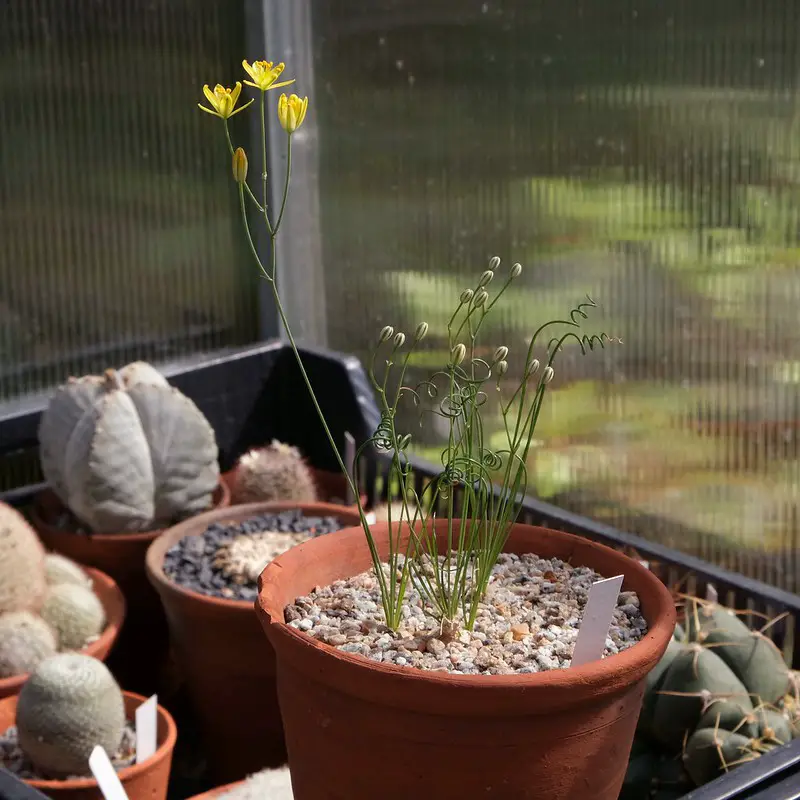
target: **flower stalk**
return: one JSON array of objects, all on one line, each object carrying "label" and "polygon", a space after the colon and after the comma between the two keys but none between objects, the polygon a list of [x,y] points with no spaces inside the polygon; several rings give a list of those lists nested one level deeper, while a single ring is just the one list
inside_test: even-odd
[{"label": "flower stalk", "polygon": [[[242,85],[238,81],[233,89],[203,87],[211,108],[200,108],[222,119],[238,192],[242,221],[250,252],[263,278],[270,284],[275,304],[306,388],[338,464],[356,500],[360,521],[369,547],[387,626],[396,632],[401,625],[404,597],[410,585],[417,590],[445,634],[454,634],[461,626],[472,630],[495,567],[527,489],[527,460],[547,387],[554,378],[553,361],[566,342],[573,339],[583,353],[612,340],[607,335],[589,336],[576,332],[594,304],[591,299],[572,310],[568,318],[545,323],[534,333],[524,358],[521,380],[509,397],[503,386],[510,374],[509,347],[497,346],[490,362],[480,356],[479,335],[486,318],[513,281],[522,275],[521,264],[514,264],[502,284],[499,277],[500,258],[493,257],[474,285],[463,290],[447,326],[449,364],[415,387],[405,386],[405,378],[412,354],[429,333],[428,322],[420,322],[411,336],[388,325],[381,330],[368,370],[382,414],[376,431],[357,451],[355,474],[351,477],[330,430],[299,353],[278,289],[277,262],[278,235],[285,214],[291,176],[292,137],[305,121],[309,98],[282,94],[277,102],[277,118],[286,135],[286,170],[278,215],[271,217],[267,193],[266,91],[295,82],[276,83],[285,66],[266,61],[242,62],[250,80],[245,83],[261,92],[260,108],[262,143],[262,198],[260,203],[247,183],[248,163],[244,149],[233,147],[227,120],[254,101],[236,108]],[[439,473],[418,493],[407,453],[413,437],[397,430],[396,420],[401,401],[407,398],[420,407],[423,392],[437,403],[433,412],[447,420],[449,431]],[[369,445],[389,456],[389,483],[399,488],[400,517],[395,522],[389,509],[389,553],[384,563],[373,536],[357,489],[359,457]],[[506,444],[495,451],[488,446],[482,417],[490,386],[498,396]],[[271,256],[266,266],[255,246],[248,216],[246,198],[256,205],[270,236]],[[534,354],[540,335],[556,325],[562,329],[545,347],[544,369]],[[446,509],[446,534],[441,542],[433,525],[438,507]],[[379,378],[376,367],[379,353],[383,353],[383,375]],[[389,391],[390,376],[399,388]],[[403,528],[409,533],[403,545]]]}]

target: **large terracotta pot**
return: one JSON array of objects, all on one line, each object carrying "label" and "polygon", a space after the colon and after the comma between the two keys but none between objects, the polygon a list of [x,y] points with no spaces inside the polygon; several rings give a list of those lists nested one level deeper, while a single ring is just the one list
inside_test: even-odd
[{"label": "large terracotta pot", "polygon": [[[637,591],[650,630],[643,640],[622,653],[578,668],[523,675],[476,676],[429,672],[375,662],[332,648],[284,624],[284,607],[316,587],[359,574],[372,566],[363,530],[354,528],[301,544],[274,560],[260,576],[257,611],[276,655],[277,684],[295,800],[325,800],[346,797],[350,800],[392,800],[423,795],[447,800],[489,796],[511,800],[616,800],[622,784],[644,691],[644,679],[660,659],[673,633],[676,615],[669,590],[642,565],[617,551],[573,535],[518,523],[513,526],[505,551],[560,558],[572,564],[591,567],[604,576],[625,575],[624,589]],[[388,526],[384,523],[371,527],[382,558],[388,553]],[[445,545],[447,520],[436,523],[440,547]]]},{"label": "large terracotta pot", "polygon": [[[177,730],[173,719],[163,707],[158,706],[157,735],[157,749],[155,754],[144,762],[122,769],[118,774],[129,800],[166,800],[173,752],[177,736]],[[103,794],[93,777],[67,780],[26,780],[28,784],[54,800],[103,800]],[[0,700],[0,732],[15,724],[17,696]],[[128,719],[134,719],[136,708],[145,701],[145,697],[129,692],[123,692],[126,711]]]},{"label": "large terracotta pot", "polygon": [[[107,575],[95,569],[88,568],[84,569],[92,581],[92,588],[104,608],[106,617],[106,627],[98,638],[85,647],[82,652],[102,661],[106,659],[116,640],[122,627],[126,611],[125,599],[115,581]],[[25,673],[0,680],[0,699],[18,694],[28,677],[28,673]]]},{"label": "large terracotta pot", "polygon": [[[56,526],[55,521],[66,509],[52,490],[47,489],[36,495],[31,513],[31,520],[46,548],[72,559],[80,564],[97,568],[109,575],[119,584],[128,604],[128,615],[125,628],[108,662],[109,666],[121,684],[148,696],[162,689],[161,680],[169,645],[167,625],[158,597],[146,578],[144,564],[146,552],[151,543],[162,533],[164,529],[144,532],[111,534],[88,534],[78,533]],[[226,507],[230,500],[229,488],[221,479],[214,496],[215,507]]]},{"label": "large terracotta pot", "polygon": [[254,772],[285,763],[286,753],[275,687],[274,654],[262,631],[251,602],[221,599],[198,593],[177,585],[164,574],[163,565],[165,553],[186,536],[199,536],[214,522],[239,522],[260,514],[298,508],[308,515],[337,517],[347,526],[358,524],[358,515],[339,506],[322,504],[304,505],[259,502],[201,514],[168,530],[151,545],[146,556],[147,574],[160,596],[166,613],[175,654],[212,759],[209,767],[220,784],[241,779]]}]

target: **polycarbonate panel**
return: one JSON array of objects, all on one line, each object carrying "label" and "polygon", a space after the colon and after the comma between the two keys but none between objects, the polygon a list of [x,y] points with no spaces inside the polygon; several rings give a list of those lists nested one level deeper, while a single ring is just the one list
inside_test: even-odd
[{"label": "polycarbonate panel", "polygon": [[0,400],[17,397],[76,375],[140,358],[156,361],[252,342],[257,330],[256,279],[243,246],[237,205],[221,123],[197,110],[202,85],[239,74],[244,36],[242,4],[221,0],[5,0],[0,13]]},{"label": "polycarbonate panel", "polygon": [[[319,128],[323,255],[330,345],[366,356],[384,323],[408,331],[425,318],[433,330],[411,380],[444,363],[443,324],[461,289],[473,284],[493,254],[524,264],[523,278],[492,321],[487,346],[506,344],[512,351],[510,378],[519,374],[527,337],[540,322],[566,312],[589,292],[600,306],[587,328],[622,337],[624,344],[582,359],[563,352],[538,431],[529,488],[544,498],[790,589],[797,589],[797,556],[800,245],[800,120],[798,98],[800,9],[793,3],[766,3],[762,0],[546,1],[330,0],[314,4],[316,93],[312,100]],[[429,418],[421,432],[410,414],[404,421],[417,437],[417,453],[437,460],[443,433]],[[498,429],[497,404],[488,408],[484,420]]]}]

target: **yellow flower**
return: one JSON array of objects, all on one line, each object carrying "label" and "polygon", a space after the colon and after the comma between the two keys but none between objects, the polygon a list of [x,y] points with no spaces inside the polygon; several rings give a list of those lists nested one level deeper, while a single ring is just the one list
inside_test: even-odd
[{"label": "yellow flower", "polygon": [[308,105],[308,97],[301,98],[294,94],[287,98],[286,94],[282,94],[279,100],[278,107],[278,114],[280,123],[286,132],[290,134],[294,133],[304,120]]},{"label": "yellow flower", "polygon": [[248,168],[248,162],[246,154],[242,147],[238,147],[234,153],[232,159],[232,169],[234,178],[237,183],[243,184],[246,180]]},{"label": "yellow flower", "polygon": [[235,109],[235,106],[241,92],[242,84],[237,81],[233,89],[226,88],[217,84],[212,92],[208,85],[203,86],[203,91],[212,108],[210,109],[202,105],[198,104],[199,108],[210,114],[226,119],[243,110],[253,102],[252,99],[242,107]]},{"label": "yellow flower", "polygon": [[294,82],[294,79],[278,83],[274,83],[284,70],[285,66],[282,62],[276,65],[272,62],[264,61],[255,61],[251,66],[245,59],[242,63],[243,67],[253,80],[244,83],[262,91],[264,91],[288,85]]}]

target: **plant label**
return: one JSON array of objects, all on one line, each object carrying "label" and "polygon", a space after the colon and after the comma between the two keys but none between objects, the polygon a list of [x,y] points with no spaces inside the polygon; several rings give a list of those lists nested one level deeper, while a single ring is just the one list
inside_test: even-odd
[{"label": "plant label", "polygon": [[621,575],[592,583],[574,649],[571,666],[577,667],[602,658],[609,627],[616,607],[624,576]]},{"label": "plant label", "polygon": [[105,800],[128,800],[127,795],[115,770],[105,750],[100,746],[96,746],[89,757],[89,766]]},{"label": "plant label", "polygon": [[708,582],[706,589],[706,600],[711,603],[716,604],[718,603],[718,594],[716,589],[714,585]]},{"label": "plant label", "polygon": [[136,764],[141,763],[155,754],[157,747],[157,695],[153,695],[136,709],[135,716],[136,742]]},{"label": "plant label", "polygon": [[[344,462],[351,481],[354,481],[356,452],[355,438],[348,432],[344,432]],[[348,482],[346,485],[345,502],[346,505],[352,505],[356,503],[356,499]]]},{"label": "plant label", "polygon": [[368,512],[364,514],[367,521],[370,525],[376,524],[377,518],[375,512]]}]

